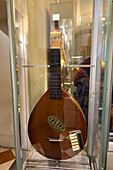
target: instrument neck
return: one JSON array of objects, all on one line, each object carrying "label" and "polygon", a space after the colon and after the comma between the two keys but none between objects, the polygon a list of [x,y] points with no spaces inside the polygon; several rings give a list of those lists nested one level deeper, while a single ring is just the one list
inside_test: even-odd
[{"label": "instrument neck", "polygon": [[60,49],[50,49],[50,77],[49,82],[50,98],[53,99],[61,99],[61,72],[60,57]]}]

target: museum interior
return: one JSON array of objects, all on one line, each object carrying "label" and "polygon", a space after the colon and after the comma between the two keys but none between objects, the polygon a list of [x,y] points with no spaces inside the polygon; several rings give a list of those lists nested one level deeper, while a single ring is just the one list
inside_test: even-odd
[{"label": "museum interior", "polygon": [[0,170],[53,170],[57,169],[62,170],[113,170],[113,77],[113,4],[112,0],[0,0],[0,91]]}]

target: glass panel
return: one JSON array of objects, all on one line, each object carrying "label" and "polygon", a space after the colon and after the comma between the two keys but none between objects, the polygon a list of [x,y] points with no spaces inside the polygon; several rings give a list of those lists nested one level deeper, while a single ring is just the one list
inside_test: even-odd
[{"label": "glass panel", "polygon": [[[13,10],[15,30],[16,48],[16,59],[19,90],[19,94],[20,127],[21,144],[22,154],[22,162],[23,168],[33,168],[41,166],[45,168],[49,166],[53,167],[72,168],[89,168],[89,159],[87,156],[87,146],[88,140],[87,136],[88,118],[89,87],[90,73],[91,68],[95,66],[90,64],[91,58],[91,53],[93,46],[91,49],[92,41],[93,21],[93,0],[62,0],[58,1],[54,0],[45,0],[41,1],[37,0],[14,0],[14,10]],[[98,41],[98,55],[100,48],[102,55],[102,79],[104,75],[105,48],[106,44],[106,28],[108,20],[107,15],[108,10],[107,1],[102,4],[101,10],[99,9],[101,16],[99,17],[103,30],[99,33],[99,38],[101,37],[102,41]],[[102,106],[102,95],[100,95],[100,105],[98,97],[94,104],[97,102],[100,108],[100,113]],[[100,85],[97,79],[94,80],[99,89]],[[99,157],[99,152],[97,152],[95,157]],[[99,120],[99,129],[101,125],[100,118]],[[96,68],[101,66],[97,63]],[[96,148],[98,148],[96,142],[95,144]],[[52,159],[51,161],[46,158]],[[103,88],[103,82],[101,86]]]},{"label": "glass panel", "polygon": [[[102,128],[103,126],[101,133],[101,139],[100,156],[99,168],[105,168],[106,170],[106,163],[108,142],[108,137],[109,129],[108,131],[109,127],[108,128],[109,124],[109,114],[108,112],[109,108],[106,103],[107,103],[108,99],[109,101],[110,96],[108,96],[107,88],[109,87],[109,80],[112,78],[108,76],[110,75],[108,74],[111,74],[110,67],[110,65],[108,65],[111,55],[110,57],[109,52],[110,45],[109,47],[110,41],[110,37],[111,21],[111,13],[112,5],[112,1],[106,1],[106,5],[108,6],[107,9],[105,5],[104,11],[105,19],[104,17],[105,22],[107,18],[107,20],[106,25],[108,26],[104,28],[105,33],[106,37],[105,50],[105,71],[104,75],[103,90],[103,98],[102,121]],[[105,25],[104,23],[103,28]],[[109,73],[108,71],[109,69]],[[111,101],[110,102],[111,104]]]},{"label": "glass panel", "polygon": [[10,55],[10,60],[11,74],[11,78],[12,92],[12,96],[13,112],[14,125],[15,141],[15,147],[16,163],[16,169],[21,169],[21,163],[20,146],[20,139],[19,126],[19,122],[18,105],[18,94],[17,81],[16,64],[16,57],[15,59],[16,53],[15,43],[14,26],[13,9],[13,2],[12,2],[9,0],[7,2],[7,7],[8,23],[8,27],[9,39],[9,43],[10,51],[9,49]]},{"label": "glass panel", "polygon": [[[38,152],[48,158],[55,159],[67,159],[75,156],[76,155],[81,155],[86,156],[86,145],[87,133],[88,106],[89,71],[90,69],[91,42],[92,24],[93,1],[86,2],[84,1],[63,1],[59,3],[55,1],[38,1],[34,0],[30,1],[21,1],[15,0],[15,30],[17,50],[17,59],[19,79],[20,105],[20,116],[21,134],[22,158],[29,159],[25,157],[30,151],[34,153],[31,146],[31,143]],[[54,32],[61,32],[61,45],[60,56],[61,71],[59,71],[58,68],[53,68],[54,61],[59,62],[55,58],[51,61],[50,55],[53,55],[50,49],[51,41],[53,44]],[[37,114],[41,118],[36,129],[32,129],[35,123],[32,124],[32,119],[34,121],[40,119],[31,115],[36,115],[34,107],[37,108],[38,101],[41,102],[43,110],[41,114]],[[79,97],[79,93],[78,89],[80,88],[78,81],[80,81],[87,86],[87,92],[83,93],[84,98]],[[58,23],[53,18],[54,14],[60,14]],[[36,142],[34,138],[38,138],[41,134],[42,139]],[[77,141],[77,134],[79,137],[80,147]],[[48,130],[44,138],[44,129]],[[61,72],[61,79],[60,81],[59,73]],[[59,54],[56,48],[56,55]],[[45,140],[46,145],[42,144]],[[58,83],[61,83],[61,89],[60,87]],[[73,130],[79,130],[74,133]],[[70,94],[74,98],[70,98]],[[60,94],[61,94],[61,98],[59,99]],[[89,166],[88,162],[85,163]],[[89,65],[86,68],[85,65]],[[55,93],[57,90],[57,96]],[[84,146],[85,144],[85,148],[82,150]],[[57,72],[58,75],[54,74]],[[49,101],[49,96],[50,98],[50,104]],[[50,94],[48,91],[49,88]]]}]

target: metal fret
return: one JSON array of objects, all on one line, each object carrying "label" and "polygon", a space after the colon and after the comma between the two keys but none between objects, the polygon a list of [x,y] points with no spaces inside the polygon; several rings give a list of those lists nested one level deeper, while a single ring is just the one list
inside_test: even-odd
[{"label": "metal fret", "polygon": [[61,79],[57,78],[55,78],[50,81],[52,82],[58,82],[59,81],[60,83]]},{"label": "metal fret", "polygon": [[52,90],[53,89],[61,89],[60,85],[59,87],[55,86],[51,87],[53,88],[49,88]]},{"label": "metal fret", "polygon": [[50,88],[50,92],[54,92],[52,93],[57,92],[61,91],[61,88]]},{"label": "metal fret", "polygon": [[59,81],[55,79],[56,80],[50,80],[50,82],[54,81],[57,82]]}]

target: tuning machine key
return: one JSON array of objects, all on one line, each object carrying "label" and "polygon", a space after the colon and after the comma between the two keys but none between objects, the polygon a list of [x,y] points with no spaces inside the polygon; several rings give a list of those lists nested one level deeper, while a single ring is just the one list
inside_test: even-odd
[{"label": "tuning machine key", "polygon": [[73,151],[82,150],[84,147],[84,145],[81,131],[79,130],[73,130],[75,131],[71,131],[69,132],[69,136],[71,143],[72,149]]}]

